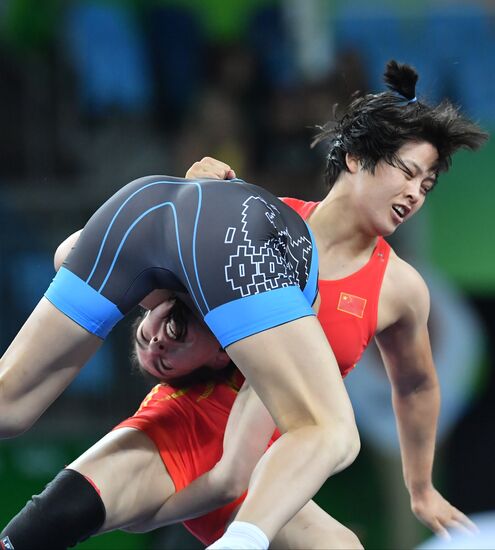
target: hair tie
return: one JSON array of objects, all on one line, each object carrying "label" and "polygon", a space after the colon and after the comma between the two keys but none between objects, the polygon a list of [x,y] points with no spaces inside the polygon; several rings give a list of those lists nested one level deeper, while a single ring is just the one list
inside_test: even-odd
[{"label": "hair tie", "polygon": [[395,94],[400,100],[401,98],[401,102],[400,106],[406,106],[413,103],[417,102],[418,100],[416,96],[414,98],[410,99],[409,99],[403,95],[398,92],[395,92]]}]

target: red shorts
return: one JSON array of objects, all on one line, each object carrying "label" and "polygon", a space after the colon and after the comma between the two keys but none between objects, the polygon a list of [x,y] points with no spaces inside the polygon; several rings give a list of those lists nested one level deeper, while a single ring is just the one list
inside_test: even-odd
[{"label": "red shorts", "polygon": [[[116,428],[131,427],[144,431],[156,445],[165,466],[175,485],[177,491],[181,490],[195,479],[212,468],[222,456],[223,448],[223,437],[228,417],[242,379],[238,372],[230,382],[217,382],[203,383],[179,390],[161,384],[154,387],[142,403],[135,415],[119,424]],[[204,516],[184,522],[187,529],[200,540],[207,545],[221,537],[232,514],[245,497],[241,498]]]}]

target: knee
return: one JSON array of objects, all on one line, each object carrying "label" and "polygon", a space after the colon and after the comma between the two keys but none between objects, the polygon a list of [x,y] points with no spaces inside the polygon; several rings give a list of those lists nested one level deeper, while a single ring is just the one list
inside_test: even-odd
[{"label": "knee", "polygon": [[364,550],[364,548],[356,534],[346,527],[342,527],[336,535],[335,538],[336,543],[334,548],[338,549],[353,550]]},{"label": "knee", "polygon": [[[33,407],[29,396],[18,394],[9,389],[12,385],[7,383],[4,377],[0,376],[0,439],[12,438],[20,435],[29,429],[34,423],[37,418],[36,413],[36,406]],[[3,363],[3,357],[0,361],[0,370],[4,369],[8,369],[8,364]]]},{"label": "knee", "polygon": [[2,415],[0,415],[0,439],[6,439],[16,437],[20,435],[30,428],[32,424],[29,419],[17,414],[14,406],[12,406],[7,403],[0,403],[0,407],[2,410]]},{"label": "knee", "polygon": [[334,550],[362,550],[364,548],[356,534],[348,528],[341,524],[333,525],[329,525],[325,522],[317,521],[313,526],[308,529],[309,538],[307,541],[307,547],[315,549],[327,549],[331,548]]},{"label": "knee", "polygon": [[9,523],[0,534],[2,538],[7,537],[16,550],[35,550],[44,548],[57,549],[64,549],[75,545],[98,531],[105,521],[105,508],[103,502],[96,490],[86,478],[77,472],[66,469],[59,473],[40,495],[34,496],[19,513]]},{"label": "knee", "polygon": [[334,520],[320,509],[320,511],[312,511],[308,513],[302,512],[287,524],[275,538],[271,547],[275,550],[286,548],[310,548],[316,550],[325,550],[329,549],[338,550],[363,550],[363,546],[355,533],[345,526],[339,523]]},{"label": "knee", "polygon": [[360,452],[361,446],[360,438],[358,430],[356,425],[353,420],[352,425],[346,426],[345,441],[345,456],[343,462],[343,468],[350,466],[355,460]]},{"label": "knee", "polygon": [[351,419],[340,419],[329,424],[325,425],[324,436],[324,445],[333,463],[337,452],[337,467],[334,471],[334,474],[350,466],[358,456],[361,447],[359,433],[357,427],[353,418]]},{"label": "knee", "polygon": [[313,537],[310,537],[306,540],[307,548],[326,550],[330,548],[333,550],[365,550],[359,539],[351,530],[343,526],[338,529],[333,529],[330,531],[324,529],[320,530],[316,530]]}]

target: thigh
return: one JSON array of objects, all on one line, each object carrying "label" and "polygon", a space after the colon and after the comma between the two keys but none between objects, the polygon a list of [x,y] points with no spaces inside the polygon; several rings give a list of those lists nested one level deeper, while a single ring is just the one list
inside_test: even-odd
[{"label": "thigh", "polygon": [[354,422],[352,408],[333,352],[317,319],[311,315],[256,334],[233,344],[226,350],[268,409],[281,432],[314,422],[321,423]]},{"label": "thigh", "polygon": [[70,383],[93,354],[97,351],[101,344],[101,339],[89,333],[62,313],[45,298],[42,298],[0,360],[0,438],[16,435],[29,428]]},{"label": "thigh", "polygon": [[[237,520],[255,522],[269,537],[275,535],[315,494],[329,476],[346,467],[355,457],[359,442],[351,405],[332,351],[318,321],[313,317],[305,317],[247,338],[230,346],[227,351],[261,399],[283,434],[258,463],[251,477],[248,496],[240,509]],[[287,497],[279,500],[282,493]]]},{"label": "thigh", "polygon": [[158,510],[164,501],[175,492],[175,486],[162,461],[159,453],[154,444],[144,432],[131,428],[121,428],[109,433],[81,456],[68,466],[89,478],[99,490],[106,509],[106,520],[100,532],[108,531],[141,521]]},{"label": "thigh", "polygon": [[324,550],[341,548],[345,549],[362,548],[358,538],[353,532],[335,519],[317,505],[314,501],[310,501],[280,530],[271,543],[270,549],[275,550],[320,549]]}]

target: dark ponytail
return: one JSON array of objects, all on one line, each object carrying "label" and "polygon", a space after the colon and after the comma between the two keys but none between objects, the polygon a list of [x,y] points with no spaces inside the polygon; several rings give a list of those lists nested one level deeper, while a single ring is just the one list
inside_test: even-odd
[{"label": "dark ponytail", "polygon": [[330,188],[334,185],[341,173],[347,171],[346,155],[351,154],[360,160],[364,169],[373,173],[378,162],[383,161],[396,166],[401,165],[397,153],[402,146],[411,141],[424,141],[432,144],[438,151],[437,173],[445,171],[450,167],[452,155],[459,149],[478,149],[489,137],[477,124],[461,115],[458,109],[452,103],[445,101],[434,107],[416,99],[416,85],[419,75],[413,67],[392,60],[387,63],[384,75],[384,81],[389,90],[378,94],[369,94],[353,98],[340,119],[335,116],[335,109],[333,119],[320,127],[312,145],[324,142],[327,146],[326,181]]},{"label": "dark ponytail", "polygon": [[396,60],[392,60],[387,63],[384,75],[384,81],[388,88],[408,100],[414,100],[416,97],[416,84],[418,80],[418,75],[414,68],[405,64],[399,64]]}]

